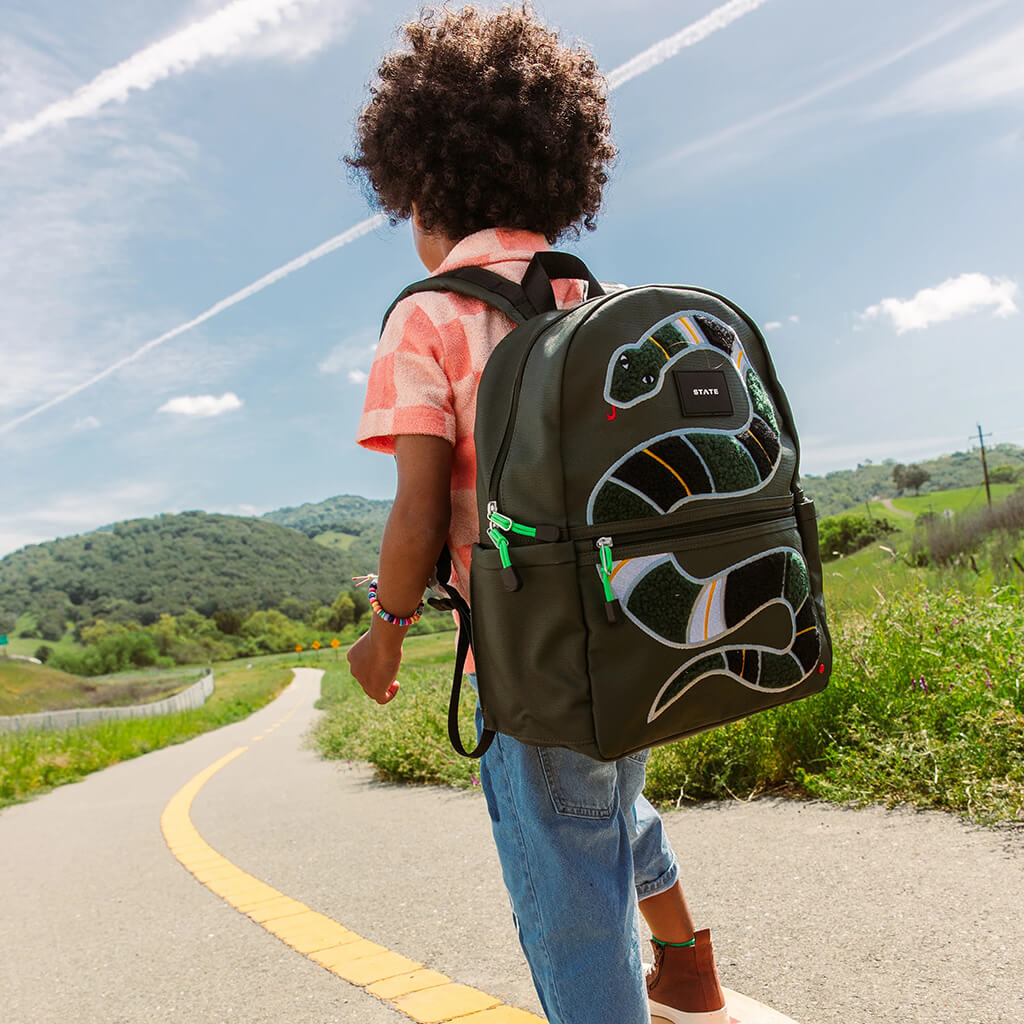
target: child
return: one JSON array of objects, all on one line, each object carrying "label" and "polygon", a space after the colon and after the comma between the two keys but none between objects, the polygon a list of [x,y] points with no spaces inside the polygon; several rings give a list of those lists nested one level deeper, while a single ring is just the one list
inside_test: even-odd
[{"label": "child", "polygon": [[[524,6],[487,14],[473,8],[424,14],[403,28],[407,47],[386,55],[358,124],[358,152],[347,162],[364,173],[381,206],[396,219],[411,218],[416,251],[431,274],[474,264],[519,282],[533,253],[582,225],[592,230],[615,149],[609,139],[605,83],[588,51],[567,47]],[[569,750],[531,747],[499,734],[481,761],[481,780],[521,942],[550,1024],[646,1024],[651,1019],[678,1024],[728,1024],[707,931],[695,932],[660,818],[643,796],[646,753],[606,764]],[[471,546],[478,539],[473,432],[477,384],[485,361],[513,323],[483,302],[451,293],[427,292],[407,297],[392,312],[376,353],[357,441],[369,449],[395,454],[398,490],[383,536],[371,629],[349,650],[350,671],[369,696],[384,705],[397,696],[403,637],[415,617],[439,552],[447,541],[452,554],[454,581],[468,601]],[[636,900],[652,931],[655,963],[644,978],[635,933]],[[563,309],[583,300],[583,281],[555,281],[555,297]]]}]

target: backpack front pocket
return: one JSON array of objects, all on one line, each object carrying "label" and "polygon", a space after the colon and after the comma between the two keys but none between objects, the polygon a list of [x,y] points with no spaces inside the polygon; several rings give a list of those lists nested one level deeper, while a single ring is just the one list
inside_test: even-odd
[{"label": "backpack front pocket", "polygon": [[587,630],[581,605],[575,545],[571,541],[515,547],[512,554],[520,586],[514,592],[506,589],[502,553],[492,548],[474,545],[471,580],[474,650],[481,703],[486,727],[535,745],[568,747],[597,757],[586,666]]},{"label": "backpack front pocket", "polygon": [[[827,677],[828,643],[811,590],[810,577],[795,518],[791,515],[753,526],[650,541],[635,536],[620,542],[613,537],[598,538],[596,551],[581,559],[581,586],[585,587],[585,606],[591,628],[589,652],[594,691],[596,736],[603,756],[614,756],[625,739],[634,750],[639,735],[646,746],[708,728],[822,688]],[[630,674],[621,652],[634,649],[637,663],[646,666],[643,679]],[[616,622],[609,625],[608,606],[614,605]]]}]

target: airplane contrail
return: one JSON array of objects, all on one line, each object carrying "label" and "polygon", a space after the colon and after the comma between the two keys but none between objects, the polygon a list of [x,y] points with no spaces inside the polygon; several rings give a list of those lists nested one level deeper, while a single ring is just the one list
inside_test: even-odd
[{"label": "airplane contrail", "polygon": [[648,71],[679,53],[682,49],[692,46],[764,4],[768,0],[730,0],[694,23],[655,44],[613,70],[606,76],[610,90],[614,90],[626,82]]},{"label": "airplane contrail", "polygon": [[381,213],[363,221],[285,264],[214,304],[201,314],[153,339],[91,377],[18,417],[0,426],[0,434],[7,433],[37,415],[63,402],[114,373],[163,343],[199,325],[316,260],[367,234],[386,223],[388,218]]},{"label": "airplane contrail", "polygon": [[914,41],[862,66],[828,81],[796,98],[706,135],[656,159],[651,164],[651,168],[660,168],[714,148],[763,125],[800,109],[903,60],[917,51],[928,47],[948,35],[958,32],[968,24],[997,8],[1003,6],[1008,0],[989,0],[989,2],[957,14]]},{"label": "airplane contrail", "polygon": [[[387,216],[380,214],[365,220],[220,301],[196,317],[160,335],[86,380],[10,421],[0,425],[0,435],[12,430],[43,412],[65,401],[109,376],[154,348],[204,322],[314,261],[359,238],[385,223]],[[613,90],[674,56],[682,49],[698,43],[714,32],[726,27],[738,18],[764,4],[768,0],[731,0],[694,23],[642,52],[613,70],[607,77],[609,90]],[[262,2],[264,6],[286,7],[295,0],[237,0],[225,10],[244,4]]]},{"label": "airplane contrail", "polygon": [[224,56],[241,48],[268,29],[274,28],[297,16],[303,7],[319,4],[323,0],[235,0],[224,7],[139,51],[117,65],[105,70],[70,96],[54,102],[29,119],[8,125],[0,136],[0,149],[24,141],[47,127],[94,114],[107,103],[125,101],[132,91],[146,91],[159,81],[187,70],[209,58]]}]

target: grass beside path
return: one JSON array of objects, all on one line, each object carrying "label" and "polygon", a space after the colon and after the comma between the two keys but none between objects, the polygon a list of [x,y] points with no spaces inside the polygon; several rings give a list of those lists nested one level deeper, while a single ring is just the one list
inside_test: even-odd
[{"label": "grass beside path", "polygon": [[194,667],[150,670],[82,678],[51,667],[18,660],[0,658],[0,715],[6,716],[78,708],[122,706],[155,702],[187,689],[204,676],[207,670]]},{"label": "grass beside path", "polygon": [[78,780],[92,772],[156,749],[187,740],[199,734],[245,718],[277,696],[291,680],[292,661],[279,659],[274,663],[246,668],[244,663],[214,667],[215,691],[205,705],[195,710],[150,718],[102,722],[65,730],[0,733],[0,807],[23,801],[60,785]]},{"label": "grass beside path", "polygon": [[[447,718],[453,663],[453,636],[449,633],[409,637],[405,643],[399,695],[384,708],[369,699],[349,674],[345,659],[325,666],[319,706],[328,713],[320,719],[314,734],[316,747],[327,758],[369,761],[383,780],[438,784],[466,787],[478,784],[478,762],[461,757],[452,748],[447,736]],[[469,744],[474,736],[473,717],[475,697],[468,683],[463,688],[461,714],[463,741]]]},{"label": "grass beside path", "polygon": [[[704,799],[749,797],[764,792],[780,792],[841,802],[907,804],[950,811],[984,822],[1024,820],[1024,599],[1008,586],[982,595],[923,588],[883,597],[872,614],[846,612],[832,625],[836,657],[831,684],[822,694],[654,750],[649,763],[647,796],[664,807]],[[451,637],[421,637],[407,642],[399,696],[384,709],[367,699],[341,662],[326,671],[321,706],[327,711],[314,737],[324,756],[370,761],[383,779],[471,786],[477,781],[478,763],[458,757],[447,742],[446,720],[451,667]],[[462,736],[472,737],[472,697],[463,696]]]}]

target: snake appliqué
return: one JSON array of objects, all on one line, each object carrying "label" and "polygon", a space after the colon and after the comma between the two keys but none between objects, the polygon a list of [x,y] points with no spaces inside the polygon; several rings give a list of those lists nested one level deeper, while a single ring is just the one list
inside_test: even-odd
[{"label": "snake appliqu\u00e9", "polygon": [[[615,560],[609,583],[626,615],[641,630],[664,645],[680,649],[688,657],[660,688],[647,719],[653,721],[703,677],[727,675],[748,688],[764,691],[783,691],[805,680],[818,661],[821,649],[806,565],[801,554],[791,547],[779,547],[738,563],[708,578],[698,578],[685,571],[671,552]],[[730,393],[746,397],[749,413],[739,427],[718,430],[704,426],[677,429],[649,439],[625,454],[597,481],[588,504],[588,523],[595,524],[645,518],[675,511],[691,500],[754,494],[763,488],[778,468],[782,452],[777,415],[761,379],[751,364],[735,331],[718,318],[700,311],[683,311],[659,322],[641,341],[617,348],[609,361],[603,398],[617,409],[628,409],[659,394],[672,368],[684,367],[691,354],[715,350],[726,358],[711,361],[731,376]],[[765,619],[770,619],[772,644],[751,643],[749,637]]]}]

